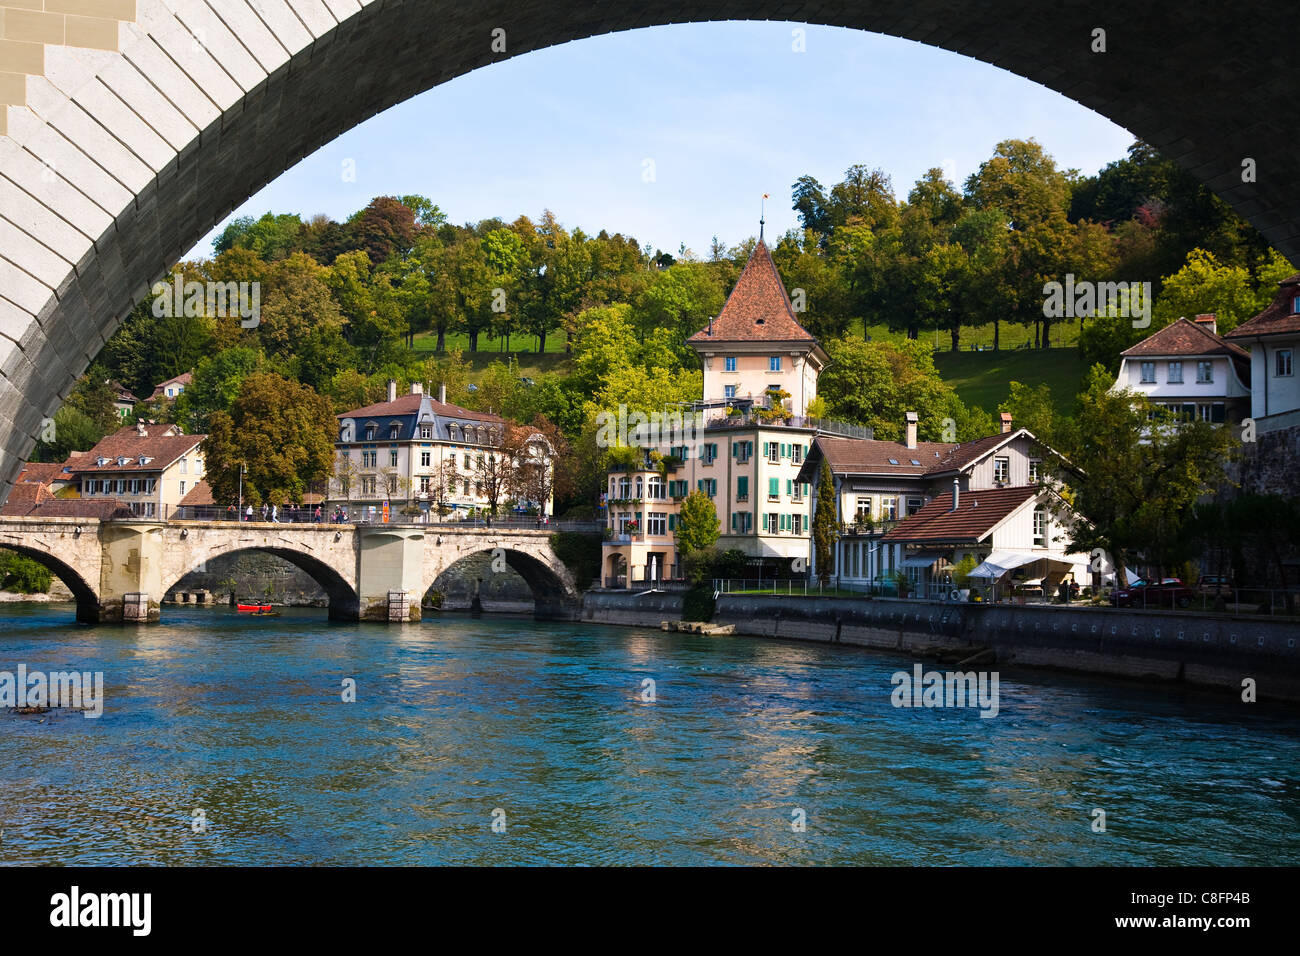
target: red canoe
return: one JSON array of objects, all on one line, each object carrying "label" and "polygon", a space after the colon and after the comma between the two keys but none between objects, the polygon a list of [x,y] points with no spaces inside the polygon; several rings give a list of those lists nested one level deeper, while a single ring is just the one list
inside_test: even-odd
[{"label": "red canoe", "polygon": [[238,612],[263,612],[271,610],[271,605],[253,605],[237,604],[236,607]]}]

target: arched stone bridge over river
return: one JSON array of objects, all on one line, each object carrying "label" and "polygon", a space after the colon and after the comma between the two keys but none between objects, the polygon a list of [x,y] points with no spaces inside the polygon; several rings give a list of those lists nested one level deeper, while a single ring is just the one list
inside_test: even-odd
[{"label": "arched stone bridge over river", "polygon": [[534,595],[538,618],[575,617],[579,596],[570,572],[552,550],[549,531],[525,529],[450,529],[444,526],[296,524],[0,517],[0,544],[34,559],[55,573],[76,596],[78,621],[158,621],[162,598],[189,572],[220,556],[254,549],[279,556],[310,574],[328,595],[330,618],[338,620],[419,621],[422,598],[440,574],[461,559],[487,550],[526,580]]}]

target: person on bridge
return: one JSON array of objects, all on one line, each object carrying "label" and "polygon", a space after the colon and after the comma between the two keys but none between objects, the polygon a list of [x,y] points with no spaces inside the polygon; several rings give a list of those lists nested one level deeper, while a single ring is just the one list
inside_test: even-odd
[{"label": "person on bridge", "polygon": [[251,522],[253,519],[253,508],[251,504],[247,506],[245,520]]}]

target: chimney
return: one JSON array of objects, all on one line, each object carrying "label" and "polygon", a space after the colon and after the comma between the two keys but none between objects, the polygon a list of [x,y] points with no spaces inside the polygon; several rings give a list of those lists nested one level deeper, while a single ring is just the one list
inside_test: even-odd
[{"label": "chimney", "polygon": [[1010,412],[1002,412],[1000,415],[1001,429],[1001,433],[1006,434],[1011,432],[1013,418]]},{"label": "chimney", "polygon": [[1215,313],[1198,314],[1195,319],[1195,323],[1200,327],[1212,333],[1217,334],[1217,322]]},{"label": "chimney", "polygon": [[141,437],[147,437],[147,430],[144,422],[138,421],[136,424],[137,435]]},{"label": "chimney", "polygon": [[447,399],[446,384],[444,382],[439,384],[438,395],[438,401],[443,404],[446,404]]},{"label": "chimney", "polygon": [[906,447],[909,449],[915,449],[917,445],[918,414],[914,411],[909,411],[905,413],[906,432]]},{"label": "chimney", "polygon": [[415,395],[421,395],[423,392],[423,384],[413,382],[410,386],[410,394]]},{"label": "chimney", "polygon": [[391,403],[396,400],[396,395],[397,383],[395,379],[389,379],[387,385],[388,390],[387,393],[387,401]]},{"label": "chimney", "polygon": [[952,511],[956,511],[958,509],[960,501],[960,484],[958,479],[954,477],[952,485]]}]

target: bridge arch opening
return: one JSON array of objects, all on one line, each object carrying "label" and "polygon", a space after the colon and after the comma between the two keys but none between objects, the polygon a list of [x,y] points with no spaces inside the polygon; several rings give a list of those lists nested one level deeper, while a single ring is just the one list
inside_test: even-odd
[{"label": "bridge arch opening", "polygon": [[[171,595],[187,576],[205,567],[208,562],[221,558],[256,553],[272,555],[292,565],[307,574],[324,593],[328,601],[329,616],[331,620],[355,622],[359,619],[360,601],[354,586],[328,563],[303,552],[283,547],[260,546],[256,547],[234,547],[224,550],[217,550],[206,556],[200,564],[188,569],[165,583],[164,597]],[[267,595],[255,582],[243,582],[232,593],[238,603],[267,603]],[[242,593],[238,588],[246,589],[249,593]]]},{"label": "bridge arch opening", "polygon": [[474,614],[489,611],[531,611],[538,620],[570,618],[576,612],[578,597],[571,585],[553,568],[544,561],[524,551],[503,547],[483,550],[461,557],[443,569],[425,589],[422,599],[423,608],[435,613],[439,610],[467,610]]},{"label": "bridge arch opening", "polygon": [[76,614],[78,622],[95,623],[99,620],[99,597],[96,587],[86,580],[74,567],[43,550],[11,543],[5,543],[2,550],[7,550],[32,560],[48,570],[72,592],[77,608]]},{"label": "bridge arch opening", "polygon": [[[41,81],[42,100],[9,109],[1,133],[14,142],[0,158],[0,178],[22,224],[4,251],[3,274],[18,284],[0,314],[0,499],[4,496],[43,426],[101,346],[155,281],[229,212],[286,169],[363,120],[457,76],[512,56],[596,35],[650,26],[742,18],[845,27],[909,39],[978,59],[1045,85],[1113,120],[1171,157],[1230,203],[1287,257],[1300,254],[1300,163],[1282,124],[1290,106],[1284,86],[1265,87],[1252,70],[1225,73],[1209,86],[1188,85],[1180,71],[1150,67],[1167,57],[1170,32],[1184,63],[1220,62],[1229,26],[1243,60],[1254,50],[1271,49],[1291,25],[1284,9],[1243,17],[1225,5],[1222,21],[1186,14],[1174,0],[1154,0],[1153,9],[1115,18],[1109,33],[1119,52],[1106,56],[1103,70],[1090,41],[1097,26],[1095,3],[1065,0],[1047,17],[955,16],[949,0],[893,0],[844,6],[752,0],[742,7],[725,0],[671,0],[635,5],[516,5],[507,11],[485,0],[471,0],[450,21],[440,4],[368,2],[346,13],[341,3],[257,22],[259,60],[225,23],[247,22],[247,8],[234,0],[149,4],[151,19],[123,26],[118,55],[58,52],[77,61],[62,76],[88,75],[84,90]],[[94,118],[95,101],[120,101],[121,124]],[[1257,180],[1242,177],[1242,156],[1270,172]],[[243,21],[218,15],[227,2],[243,11]],[[1146,22],[1169,22],[1169,31],[1150,31]],[[185,49],[177,70],[172,50]],[[153,73],[144,63],[166,64]]]}]

